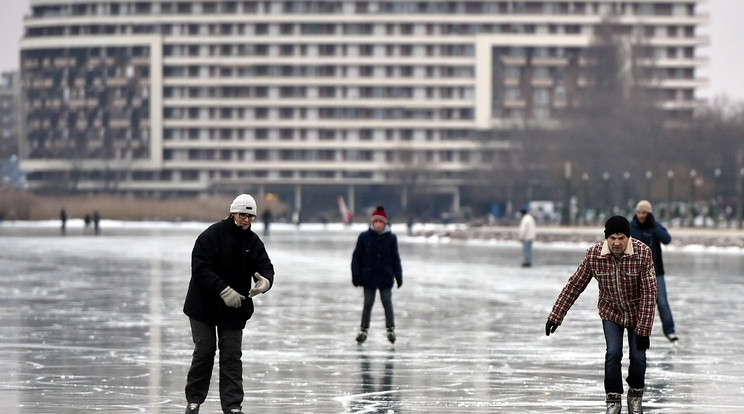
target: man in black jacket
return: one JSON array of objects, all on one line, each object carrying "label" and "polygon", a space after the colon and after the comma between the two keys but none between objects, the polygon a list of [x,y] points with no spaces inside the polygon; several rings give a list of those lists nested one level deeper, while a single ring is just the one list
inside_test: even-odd
[{"label": "man in black jacket", "polygon": [[219,390],[222,409],[225,414],[242,414],[243,389],[242,382],[242,332],[254,309],[252,297],[273,287],[274,269],[263,243],[250,227],[257,214],[257,207],[254,199],[248,194],[240,194],[231,204],[229,217],[212,225],[199,235],[192,250],[191,278],[183,310],[190,319],[192,335],[195,346],[185,389],[187,403],[186,414],[197,414],[200,406],[206,399],[211,377],[215,354],[218,346],[220,353],[220,369]]}]

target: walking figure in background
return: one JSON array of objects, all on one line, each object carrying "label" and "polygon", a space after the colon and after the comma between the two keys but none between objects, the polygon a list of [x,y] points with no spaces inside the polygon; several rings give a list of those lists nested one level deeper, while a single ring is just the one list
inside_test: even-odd
[{"label": "walking figure in background", "polygon": [[530,215],[525,207],[520,210],[521,217],[518,234],[518,238],[522,241],[523,247],[523,258],[522,267],[530,267],[532,263],[532,245],[536,235],[536,223],[534,218],[531,214]]},{"label": "walking figure in background", "polygon": [[[194,349],[185,389],[187,403],[186,414],[197,414],[201,404],[205,401],[209,387],[216,352],[219,347],[219,392],[223,414],[241,414],[244,395],[242,379],[242,344],[243,330],[254,311],[253,296],[267,291],[273,286],[274,269],[263,243],[251,229],[251,225],[257,214],[257,208],[254,198],[247,194],[241,194],[234,199],[229,210],[230,214],[226,219],[213,224],[198,236],[192,252],[191,265],[191,277],[183,311],[190,319]],[[256,284],[251,288],[252,280]]]},{"label": "walking figure in background", "polygon": [[354,286],[362,286],[364,290],[364,303],[361,322],[361,330],[356,338],[358,344],[362,344],[367,338],[372,309],[375,301],[375,297],[378,290],[384,308],[388,340],[394,344],[396,340],[394,312],[392,300],[392,288],[395,281],[399,289],[402,285],[402,269],[397,240],[397,236],[392,232],[388,222],[388,217],[383,206],[378,206],[371,216],[372,222],[369,229],[359,235],[352,257],[351,269],[352,273],[352,282]]},{"label": "walking figure in background", "polygon": [[87,234],[88,230],[89,230],[92,219],[91,215],[87,213],[86,213],[84,217],[84,226],[83,233],[86,234]]},{"label": "walking figure in background", "polygon": [[96,235],[100,234],[100,218],[101,220],[100,214],[96,209],[93,214],[93,217],[94,231]]},{"label": "walking figure in background", "polygon": [[658,311],[662,322],[663,332],[667,339],[673,343],[677,343],[678,337],[675,332],[675,325],[668,301],[664,276],[665,274],[662,257],[661,244],[669,244],[671,241],[671,237],[666,228],[660,223],[655,220],[651,203],[646,200],[641,200],[636,207],[636,213],[631,222],[630,221],[631,236],[636,239],[641,241],[651,249],[656,276],[657,288],[658,293],[656,303],[658,307]]},{"label": "walking figure in background", "polygon": [[571,307],[593,278],[597,280],[599,288],[598,310],[602,323],[606,344],[604,386],[606,394],[606,414],[619,414],[621,410],[621,398],[623,391],[621,362],[623,355],[623,331],[628,330],[629,368],[626,381],[629,387],[627,398],[629,414],[642,414],[642,397],[645,385],[646,351],[650,345],[650,336],[653,323],[657,288],[651,250],[643,243],[630,237],[630,224],[624,216],[612,216],[605,223],[605,240],[588,249],[584,259],[562,290],[552,309],[545,326],[546,336],[554,333]]},{"label": "walking figure in background", "polygon": [[61,225],[60,232],[61,230],[61,235],[65,235],[66,233],[66,226],[67,216],[66,209],[62,208],[60,212],[60,217]]},{"label": "walking figure in background", "polygon": [[264,236],[268,238],[270,231],[270,227],[272,219],[272,214],[270,210],[266,208],[266,210],[262,216],[262,220],[264,224]]}]

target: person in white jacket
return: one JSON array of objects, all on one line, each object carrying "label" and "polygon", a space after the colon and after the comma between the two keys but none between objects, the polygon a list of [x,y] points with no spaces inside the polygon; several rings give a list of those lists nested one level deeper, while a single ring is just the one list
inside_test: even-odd
[{"label": "person in white jacket", "polygon": [[518,235],[523,244],[523,260],[522,267],[530,267],[532,263],[532,244],[535,238],[536,228],[536,223],[534,217],[524,208],[520,209],[521,217]]}]

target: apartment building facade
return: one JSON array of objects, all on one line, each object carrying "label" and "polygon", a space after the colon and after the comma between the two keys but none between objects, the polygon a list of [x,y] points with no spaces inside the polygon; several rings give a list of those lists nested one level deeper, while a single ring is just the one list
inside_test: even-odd
[{"label": "apartment building facade", "polygon": [[1,74],[0,89],[0,159],[7,159],[14,155],[17,155],[18,149],[18,141],[21,133],[20,92],[21,90],[20,85],[19,72],[5,72]]},{"label": "apartment building facade", "polygon": [[672,116],[689,117],[699,104],[694,91],[706,84],[695,73],[706,62],[696,56],[696,49],[707,42],[697,31],[708,19],[695,11],[702,0],[557,0],[423,1],[69,0],[32,0],[21,48],[25,129],[19,154],[31,188],[42,189],[56,182],[80,191],[113,191],[149,195],[206,194],[215,191],[289,192],[295,208],[301,207],[303,194],[332,191],[346,196],[354,206],[356,195],[371,188],[395,195],[403,208],[417,191],[451,195],[452,209],[457,210],[467,189],[482,184],[490,172],[506,161],[526,124],[553,129],[563,109],[580,102],[589,63],[584,55],[598,27],[610,17],[628,39],[644,39],[644,64],[662,105]]}]

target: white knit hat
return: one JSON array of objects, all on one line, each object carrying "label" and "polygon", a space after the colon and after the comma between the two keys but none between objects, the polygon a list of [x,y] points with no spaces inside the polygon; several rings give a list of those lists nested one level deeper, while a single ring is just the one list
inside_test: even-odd
[{"label": "white knit hat", "polygon": [[247,194],[241,194],[235,198],[230,206],[230,213],[245,213],[257,216],[257,206],[255,201],[253,197]]}]

